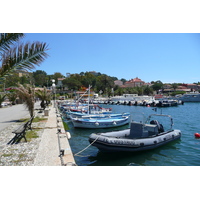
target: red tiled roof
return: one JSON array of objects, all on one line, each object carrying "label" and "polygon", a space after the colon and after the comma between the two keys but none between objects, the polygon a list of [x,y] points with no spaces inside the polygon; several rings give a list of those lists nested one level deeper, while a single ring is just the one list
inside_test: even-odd
[{"label": "red tiled roof", "polygon": [[61,80],[61,81],[65,79],[66,78],[59,78],[56,80]]},{"label": "red tiled roof", "polygon": [[134,82],[145,82],[143,81],[137,77],[128,81],[127,82],[127,83]]}]

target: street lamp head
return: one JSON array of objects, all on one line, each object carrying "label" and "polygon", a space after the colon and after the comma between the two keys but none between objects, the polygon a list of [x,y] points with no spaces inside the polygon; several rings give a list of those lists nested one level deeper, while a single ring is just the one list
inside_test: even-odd
[{"label": "street lamp head", "polygon": [[55,83],[55,81],[56,80],[52,79],[52,82]]}]

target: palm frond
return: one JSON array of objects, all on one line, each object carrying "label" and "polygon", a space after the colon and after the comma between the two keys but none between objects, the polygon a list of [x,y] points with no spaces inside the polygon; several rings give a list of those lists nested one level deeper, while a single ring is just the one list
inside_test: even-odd
[{"label": "palm frond", "polygon": [[5,99],[5,97],[8,95],[4,94],[0,94],[0,109],[2,107],[1,104]]},{"label": "palm frond", "polygon": [[11,45],[12,45],[20,39],[24,37],[24,34],[22,33],[1,33],[0,36],[0,54],[1,52],[1,51],[5,51],[9,50],[10,46]]},{"label": "palm frond", "polygon": [[24,103],[29,111],[31,118],[34,114],[34,105],[35,93],[35,89],[31,87],[33,86],[28,85],[24,86],[20,84],[17,85],[20,86],[16,89],[17,91],[18,96],[24,101]]},{"label": "palm frond", "polygon": [[8,95],[5,94],[0,94],[0,102],[3,102],[4,101],[6,96]]},{"label": "palm frond", "polygon": [[33,43],[29,43],[21,44],[18,46],[10,49],[9,51],[5,52],[4,53],[2,56],[2,67],[0,67],[0,77],[4,77],[6,75],[10,73],[13,73],[13,71],[18,70],[28,71],[34,69],[36,65],[39,66],[45,59],[48,55],[46,52],[48,50],[47,47],[46,43],[35,42]]},{"label": "palm frond", "polygon": [[12,93],[8,93],[7,96],[10,102],[11,101],[13,103],[14,103],[17,97],[17,93],[15,92],[10,92]]}]

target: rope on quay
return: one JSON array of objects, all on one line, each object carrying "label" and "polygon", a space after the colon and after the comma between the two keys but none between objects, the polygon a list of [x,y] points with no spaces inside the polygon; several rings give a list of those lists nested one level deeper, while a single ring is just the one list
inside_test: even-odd
[{"label": "rope on quay", "polygon": [[94,143],[95,143],[100,136],[98,136],[95,140],[82,150],[75,154],[74,155],[74,156],[85,157],[91,156],[89,155],[83,156],[77,155],[79,154],[86,150],[87,149]]}]

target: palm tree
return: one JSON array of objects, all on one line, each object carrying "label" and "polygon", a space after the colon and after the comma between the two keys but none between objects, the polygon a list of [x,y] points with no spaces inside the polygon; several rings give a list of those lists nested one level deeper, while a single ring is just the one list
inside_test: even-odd
[{"label": "palm tree", "polygon": [[16,90],[18,94],[18,95],[24,102],[24,103],[28,109],[29,112],[31,117],[35,116],[34,115],[34,111],[35,97],[35,88],[34,88],[30,85],[26,84],[28,85],[24,86],[20,84],[18,84],[18,88],[16,88]]},{"label": "palm tree", "polygon": [[44,60],[48,55],[46,52],[48,50],[47,47],[46,43],[35,42],[31,43],[27,42],[28,43],[22,43],[18,42],[25,36],[23,33],[1,33],[0,36],[0,79],[6,79],[4,78],[10,74],[11,74],[17,70],[26,71],[28,71],[34,69],[36,65],[39,66]]},{"label": "palm tree", "polygon": [[178,84],[176,83],[174,83],[171,85],[174,90],[175,92],[178,87]]},{"label": "palm tree", "polygon": [[[43,90],[39,90],[35,92],[36,95],[39,99],[40,97],[41,103],[41,108],[45,109],[47,103],[47,105],[48,105],[51,99],[51,93],[47,91],[47,89],[45,86]],[[46,100],[46,105],[45,103]]]},{"label": "palm tree", "polygon": [[17,93],[15,92],[11,92],[7,94],[7,96],[10,102],[11,100],[13,106],[14,104],[15,106],[15,102],[17,97]]}]

